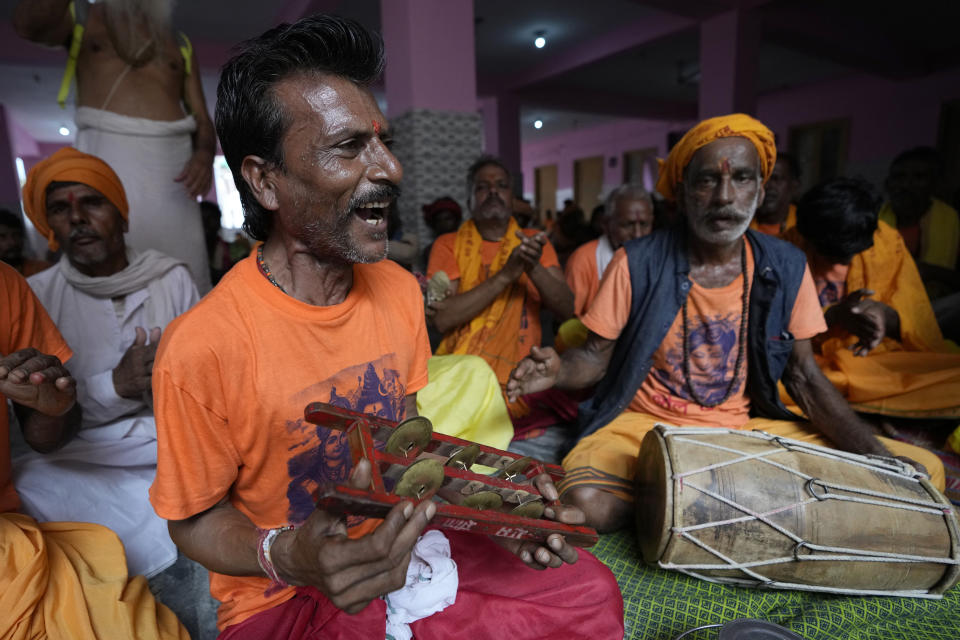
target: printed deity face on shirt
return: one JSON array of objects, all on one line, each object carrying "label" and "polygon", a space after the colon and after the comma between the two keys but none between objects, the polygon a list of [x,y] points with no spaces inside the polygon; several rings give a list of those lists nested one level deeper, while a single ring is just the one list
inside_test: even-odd
[{"label": "printed deity face on shirt", "polygon": [[275,86],[274,92],[290,124],[283,141],[284,167],[275,171],[277,207],[274,229],[298,238],[313,256],[351,263],[375,262],[387,256],[387,207],[399,194],[398,184],[402,176],[402,167],[389,148],[392,141],[386,121],[370,92],[347,79],[328,75],[301,75],[283,80]]},{"label": "printed deity face on shirt", "polygon": [[716,140],[698,149],[685,169],[678,193],[678,204],[686,218],[687,226],[693,237],[708,245],[731,244],[745,233],[764,194],[759,157],[753,144],[745,138],[731,137]]}]

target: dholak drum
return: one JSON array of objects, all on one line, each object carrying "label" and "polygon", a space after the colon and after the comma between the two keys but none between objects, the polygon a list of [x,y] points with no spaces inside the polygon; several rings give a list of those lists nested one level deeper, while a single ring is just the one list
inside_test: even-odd
[{"label": "dholak drum", "polygon": [[746,586],[858,594],[938,597],[957,582],[960,572],[957,520],[950,503],[924,478],[916,477],[911,466],[892,459],[860,456],[763,433],[722,429],[657,425],[642,441],[637,471],[637,519],[640,549],[645,561],[703,579]]}]

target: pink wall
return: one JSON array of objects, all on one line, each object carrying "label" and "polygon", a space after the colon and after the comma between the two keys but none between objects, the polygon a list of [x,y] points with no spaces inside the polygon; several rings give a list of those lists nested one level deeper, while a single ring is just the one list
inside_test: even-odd
[{"label": "pink wall", "polygon": [[[573,198],[574,160],[600,155],[604,157],[604,192],[622,183],[623,174],[622,157],[625,152],[656,147],[660,156],[666,153],[667,132],[687,129],[693,122],[680,120],[674,121],[663,121],[632,119],[624,119],[606,124],[565,133],[522,145],[522,162],[526,197],[532,198],[535,190],[534,169],[539,166],[556,164],[558,172],[558,207],[564,198]],[[616,158],[616,165],[611,167],[610,158]]]},{"label": "pink wall", "polygon": [[388,115],[394,118],[412,109],[421,108],[448,111],[474,112],[476,108],[476,95],[473,0],[392,0],[381,4],[381,21],[387,61],[385,79]]},{"label": "pink wall", "polygon": [[[828,82],[763,95],[758,102],[758,117],[774,130],[781,144],[786,146],[790,126],[843,118],[850,118],[850,136],[846,174],[860,175],[879,184],[885,175],[889,162],[898,152],[917,145],[936,145],[942,102],[960,99],[960,69],[928,76],[922,79],[898,82],[867,75],[852,75]],[[556,164],[558,169],[558,203],[564,197],[571,197],[573,184],[573,164],[576,159],[600,155],[605,157],[605,190],[619,184],[622,176],[622,153],[655,146],[661,155],[666,153],[666,138],[669,131],[687,129],[691,122],[623,119],[612,123],[557,135],[522,145],[522,161],[527,197],[534,192],[534,167]],[[609,160],[612,156],[618,159],[616,168],[610,168]]]},{"label": "pink wall", "polygon": [[843,118],[850,118],[850,137],[846,174],[860,175],[879,184],[885,176],[890,161],[899,152],[918,145],[936,146],[940,113],[943,102],[960,99],[960,68],[905,82],[898,82],[867,75],[853,75],[818,85],[789,90],[763,96],[759,102],[758,115],[776,133],[781,144],[786,146],[790,126]]}]

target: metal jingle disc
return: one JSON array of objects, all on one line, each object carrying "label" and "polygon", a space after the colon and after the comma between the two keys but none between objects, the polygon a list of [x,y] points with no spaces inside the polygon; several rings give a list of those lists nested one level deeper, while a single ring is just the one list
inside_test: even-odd
[{"label": "metal jingle disc", "polygon": [[519,505],[511,510],[510,514],[524,517],[535,518],[539,518],[542,516],[545,509],[545,504],[539,500],[534,500]]},{"label": "metal jingle disc", "polygon": [[503,504],[503,500],[500,495],[493,491],[482,491],[466,497],[461,504],[465,506],[480,510],[486,510],[497,509]]},{"label": "metal jingle disc", "polygon": [[524,457],[517,459],[509,464],[501,471],[501,475],[509,481],[530,465],[532,458],[528,456],[524,456]]},{"label": "metal jingle disc", "polygon": [[389,437],[384,448],[385,452],[400,457],[407,457],[411,452],[423,449],[430,443],[433,430],[431,422],[423,416],[417,416],[408,419],[398,424]]},{"label": "metal jingle disc", "polygon": [[443,466],[439,460],[426,458],[415,462],[405,470],[397,483],[394,491],[395,495],[420,499],[426,494],[437,489],[442,485],[444,477]]},{"label": "metal jingle disc", "polygon": [[467,470],[472,466],[479,454],[479,446],[475,444],[471,444],[460,449],[448,458],[445,465],[460,469]]}]

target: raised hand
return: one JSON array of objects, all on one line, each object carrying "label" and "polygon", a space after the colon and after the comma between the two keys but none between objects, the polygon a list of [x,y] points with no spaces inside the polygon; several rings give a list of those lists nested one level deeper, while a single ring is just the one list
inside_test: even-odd
[{"label": "raised hand", "polygon": [[[394,506],[382,523],[374,532],[355,540],[348,539],[343,518],[316,509],[302,526],[278,536],[271,554],[280,577],[292,585],[311,585],[318,589],[339,608],[351,614],[361,611],[370,601],[404,586],[411,552],[418,538],[435,513],[437,508],[432,501],[427,500],[415,506],[406,500]],[[357,488],[369,488],[371,472],[369,461],[360,460],[351,474],[350,484]]]},{"label": "raised hand", "polygon": [[64,414],[74,405],[76,397],[76,382],[64,365],[55,356],[44,354],[33,348],[26,348],[0,358],[0,392],[15,403],[49,416],[59,416]]},{"label": "raised hand", "polygon": [[529,356],[523,359],[511,373],[506,386],[507,398],[512,402],[522,395],[548,389],[554,385],[561,366],[561,358],[552,347],[539,347],[533,346]]},{"label": "raised hand", "polygon": [[113,381],[116,392],[121,397],[138,399],[143,397],[143,394],[151,389],[152,375],[152,369],[161,334],[161,329],[157,327],[150,330],[148,344],[148,335],[145,329],[141,327],[135,327],[136,334],[134,342],[123,355],[120,362],[113,370]]}]

